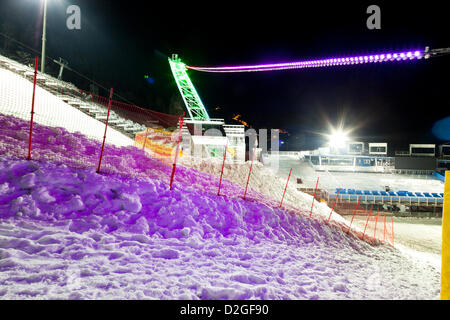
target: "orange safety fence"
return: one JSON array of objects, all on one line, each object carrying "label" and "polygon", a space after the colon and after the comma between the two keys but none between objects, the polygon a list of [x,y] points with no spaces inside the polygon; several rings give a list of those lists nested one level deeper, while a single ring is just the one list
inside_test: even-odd
[{"label": "orange safety fence", "polygon": [[[165,130],[161,129],[147,128],[144,132],[140,132],[136,133],[134,144],[135,146],[144,150],[150,154],[153,157],[157,158],[168,165],[172,165],[172,160],[173,160],[177,143],[178,134],[178,130],[170,131]],[[179,151],[179,156],[183,156],[182,150]]]}]

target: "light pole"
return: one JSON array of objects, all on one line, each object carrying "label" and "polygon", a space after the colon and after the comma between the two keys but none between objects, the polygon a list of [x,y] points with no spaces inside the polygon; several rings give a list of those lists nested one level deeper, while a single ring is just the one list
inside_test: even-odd
[{"label": "light pole", "polygon": [[43,0],[44,2],[43,24],[42,44],[41,63],[41,72],[44,73],[45,71],[45,67],[46,55],[45,51],[46,47],[46,26],[47,6],[47,0]]}]

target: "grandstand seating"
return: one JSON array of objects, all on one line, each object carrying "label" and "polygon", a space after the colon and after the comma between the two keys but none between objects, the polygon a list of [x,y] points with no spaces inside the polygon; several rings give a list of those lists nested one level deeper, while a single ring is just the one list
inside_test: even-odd
[{"label": "grandstand seating", "polygon": [[404,190],[395,192],[393,191],[385,192],[387,191],[383,191],[371,190],[373,191],[366,190],[344,189],[336,188],[335,194],[339,193],[342,195],[346,194],[349,195],[362,195],[387,196],[412,197],[427,197],[442,198],[444,193],[415,192],[411,192]]},{"label": "grandstand seating", "polygon": [[406,190],[396,191],[398,192],[390,191],[388,192],[380,190],[381,191],[374,190],[370,191],[368,190],[342,189],[336,188],[335,195],[329,195],[329,199],[335,199],[339,191],[339,199],[355,202],[359,197],[363,201],[376,203],[405,204],[413,204],[436,205],[441,206],[443,203],[443,193],[417,192],[411,192]]}]

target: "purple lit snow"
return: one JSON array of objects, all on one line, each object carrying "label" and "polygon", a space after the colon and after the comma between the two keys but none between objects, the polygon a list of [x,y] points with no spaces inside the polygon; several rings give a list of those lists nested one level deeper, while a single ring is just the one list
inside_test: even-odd
[{"label": "purple lit snow", "polygon": [[173,191],[169,190],[167,178],[169,167],[147,157],[140,149],[106,146],[105,173],[96,175],[94,165],[98,159],[98,143],[78,134],[69,134],[63,130],[36,125],[33,158],[41,161],[27,161],[13,157],[26,152],[27,124],[22,120],[0,115],[0,256],[0,298],[7,299],[439,299],[439,271],[388,246],[369,244],[344,233],[340,229],[270,205],[271,199],[252,191],[254,196],[266,199],[265,203],[243,200],[233,195],[243,188],[228,181],[223,182],[224,191],[231,196],[217,196],[207,188],[217,182],[217,177],[186,168],[177,171],[177,183]]}]

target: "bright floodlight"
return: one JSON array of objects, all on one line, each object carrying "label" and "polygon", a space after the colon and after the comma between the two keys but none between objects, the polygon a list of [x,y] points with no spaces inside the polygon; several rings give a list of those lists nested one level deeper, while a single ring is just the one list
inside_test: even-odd
[{"label": "bright floodlight", "polygon": [[336,131],[329,135],[329,146],[332,148],[341,148],[345,147],[345,144],[348,139],[348,138],[347,134],[342,131]]}]

